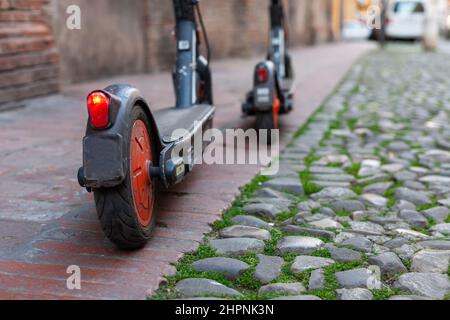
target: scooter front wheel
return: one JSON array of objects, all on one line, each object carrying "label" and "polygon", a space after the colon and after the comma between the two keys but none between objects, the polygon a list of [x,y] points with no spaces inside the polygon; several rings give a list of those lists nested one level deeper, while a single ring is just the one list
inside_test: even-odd
[{"label": "scooter front wheel", "polygon": [[156,181],[152,180],[148,171],[151,163],[156,164],[157,155],[152,142],[152,133],[148,118],[141,106],[135,106],[131,112],[130,126],[126,126],[124,137],[130,142],[127,144],[128,164],[127,176],[122,184],[114,188],[94,189],[97,211],[103,231],[112,242],[122,249],[135,249],[143,247],[151,237],[155,225],[156,215]]}]

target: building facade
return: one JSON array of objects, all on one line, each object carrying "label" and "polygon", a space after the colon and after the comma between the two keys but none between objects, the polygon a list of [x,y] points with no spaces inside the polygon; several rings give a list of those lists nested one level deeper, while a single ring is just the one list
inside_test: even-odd
[{"label": "building facade", "polygon": [[[0,0],[0,106],[7,107],[28,98],[57,92],[62,84],[76,83],[121,74],[166,70],[173,64],[174,50],[172,1],[163,0]],[[201,4],[211,43],[214,58],[218,59],[233,56],[247,56],[261,52],[267,47],[268,9],[269,0],[204,0]],[[290,40],[292,45],[321,43],[339,38],[345,0],[285,0],[290,26]],[[67,10],[70,5],[77,5],[81,10],[80,29],[71,30],[65,25],[70,15]]]}]

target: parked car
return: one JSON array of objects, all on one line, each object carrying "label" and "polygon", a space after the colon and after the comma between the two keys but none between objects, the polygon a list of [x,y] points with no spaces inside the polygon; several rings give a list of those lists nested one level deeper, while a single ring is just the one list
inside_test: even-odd
[{"label": "parked car", "polygon": [[425,0],[397,0],[392,2],[387,13],[386,37],[393,39],[406,39],[417,40],[422,38],[424,34],[424,29],[426,10]]},{"label": "parked car", "polygon": [[348,41],[355,40],[367,40],[371,34],[371,30],[367,27],[368,26],[360,21],[356,20],[357,21],[348,21],[344,23],[342,34],[343,39]]},{"label": "parked car", "polygon": [[446,21],[446,36],[449,40],[450,38],[450,14],[449,14]]}]

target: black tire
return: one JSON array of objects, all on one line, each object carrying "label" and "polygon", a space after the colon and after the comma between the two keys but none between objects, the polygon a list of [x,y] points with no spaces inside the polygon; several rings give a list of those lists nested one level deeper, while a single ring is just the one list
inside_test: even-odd
[{"label": "black tire", "polygon": [[[126,170],[127,176],[122,184],[114,188],[96,189],[94,192],[96,206],[99,219],[103,230],[108,239],[121,249],[129,250],[143,248],[151,237],[155,226],[157,213],[156,196],[156,187],[153,188],[153,196],[155,200],[152,219],[149,225],[145,227],[139,221],[137,213],[135,209],[131,185],[129,164],[130,154],[130,143],[127,143],[126,152],[128,158]],[[141,106],[135,106],[131,113],[130,126],[127,126],[127,132],[124,132],[125,141],[129,141],[131,137],[131,132],[134,122],[140,119],[145,123],[151,140],[153,136],[148,118]],[[156,152],[154,143],[152,143],[153,149],[153,157],[155,158]]]},{"label": "black tire", "polygon": [[266,130],[267,134],[266,139],[267,143],[270,144],[272,143],[272,138],[271,140],[272,134],[272,130],[277,129],[276,127],[275,129],[275,123],[274,118],[272,112],[258,112],[256,115],[256,126],[258,130]]},{"label": "black tire", "polygon": [[290,55],[286,54],[285,56],[285,60],[286,76],[287,79],[293,79],[294,77],[295,76],[293,67],[292,62]]}]

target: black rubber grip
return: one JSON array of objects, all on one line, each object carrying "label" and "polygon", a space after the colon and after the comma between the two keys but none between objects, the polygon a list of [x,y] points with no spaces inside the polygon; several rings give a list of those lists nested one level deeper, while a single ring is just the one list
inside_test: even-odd
[{"label": "black rubber grip", "polygon": [[187,20],[195,22],[195,20],[194,3],[197,1],[189,0],[173,0],[174,9],[176,21],[180,21]]},{"label": "black rubber grip", "polygon": [[279,5],[272,4],[270,8],[271,22],[271,26],[274,27],[282,27],[283,25],[284,14],[282,5],[281,4],[277,4]]}]

